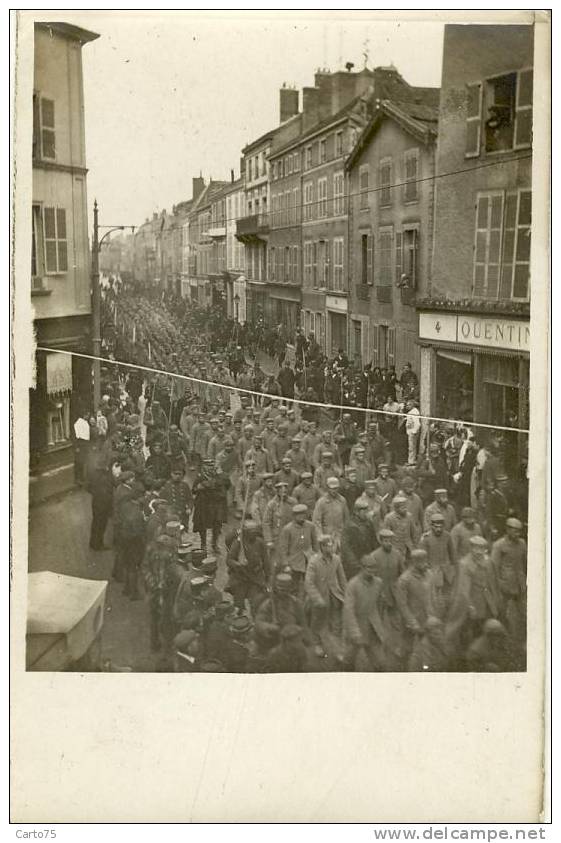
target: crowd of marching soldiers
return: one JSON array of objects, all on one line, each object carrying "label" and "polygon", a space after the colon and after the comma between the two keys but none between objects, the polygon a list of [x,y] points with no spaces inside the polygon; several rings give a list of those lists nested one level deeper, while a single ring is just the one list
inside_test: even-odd
[{"label": "crowd of marching soldiers", "polygon": [[91,431],[85,476],[92,498],[91,548],[101,549],[108,520],[113,519],[114,578],[132,601],[145,595],[149,609],[152,648],[169,670],[259,672],[322,670],[394,671],[519,670],[525,666],[526,588],[525,497],[505,471],[505,443],[495,431],[483,441],[469,428],[445,430],[401,454],[394,448],[393,417],[368,413],[360,426],[348,412],[337,420],[294,402],[242,396],[237,409],[231,409],[228,390],[217,388],[211,394],[187,390],[171,405],[161,384],[145,382],[135,371],[120,383],[109,373],[97,417],[89,420]]}]

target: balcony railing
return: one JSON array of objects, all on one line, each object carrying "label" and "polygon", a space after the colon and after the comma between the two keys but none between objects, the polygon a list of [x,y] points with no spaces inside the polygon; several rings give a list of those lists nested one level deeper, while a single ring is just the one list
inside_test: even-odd
[{"label": "balcony railing", "polygon": [[264,212],[241,218],[236,221],[236,237],[257,237],[261,234],[266,234],[269,230],[269,214]]}]

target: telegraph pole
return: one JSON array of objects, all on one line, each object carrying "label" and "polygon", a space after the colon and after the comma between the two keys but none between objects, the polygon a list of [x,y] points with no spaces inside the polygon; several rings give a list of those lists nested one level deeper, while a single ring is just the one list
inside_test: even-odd
[{"label": "telegraph pole", "polygon": [[94,413],[98,409],[101,397],[101,367],[99,358],[101,357],[101,302],[99,264],[99,242],[98,209],[97,200],[94,200],[93,223],[92,264],[92,352],[94,357],[93,368],[93,381]]}]

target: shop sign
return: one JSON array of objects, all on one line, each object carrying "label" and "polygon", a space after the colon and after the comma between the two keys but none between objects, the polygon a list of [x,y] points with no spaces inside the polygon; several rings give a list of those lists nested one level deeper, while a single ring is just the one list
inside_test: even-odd
[{"label": "shop sign", "polygon": [[512,320],[468,314],[457,314],[424,312],[420,314],[419,327],[419,336],[421,340],[430,340],[442,342],[455,342],[459,344],[527,352],[530,352],[530,326],[528,321],[518,320]]},{"label": "shop sign", "polygon": [[335,296],[327,295],[326,300],[326,308],[329,310],[342,313],[347,313],[347,298],[340,296]]}]

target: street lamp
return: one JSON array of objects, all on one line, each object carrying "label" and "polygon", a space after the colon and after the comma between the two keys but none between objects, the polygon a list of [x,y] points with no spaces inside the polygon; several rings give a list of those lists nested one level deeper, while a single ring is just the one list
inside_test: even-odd
[{"label": "street lamp", "polygon": [[[110,226],[98,226],[98,207],[97,200],[94,200],[93,232],[92,249],[92,351],[94,359],[93,365],[94,411],[98,408],[101,397],[101,368],[100,364],[101,348],[101,297],[99,279],[99,253],[104,240],[114,231],[121,231],[130,228],[134,234],[135,226],[126,225]],[[108,229],[99,241],[99,228]]]}]

